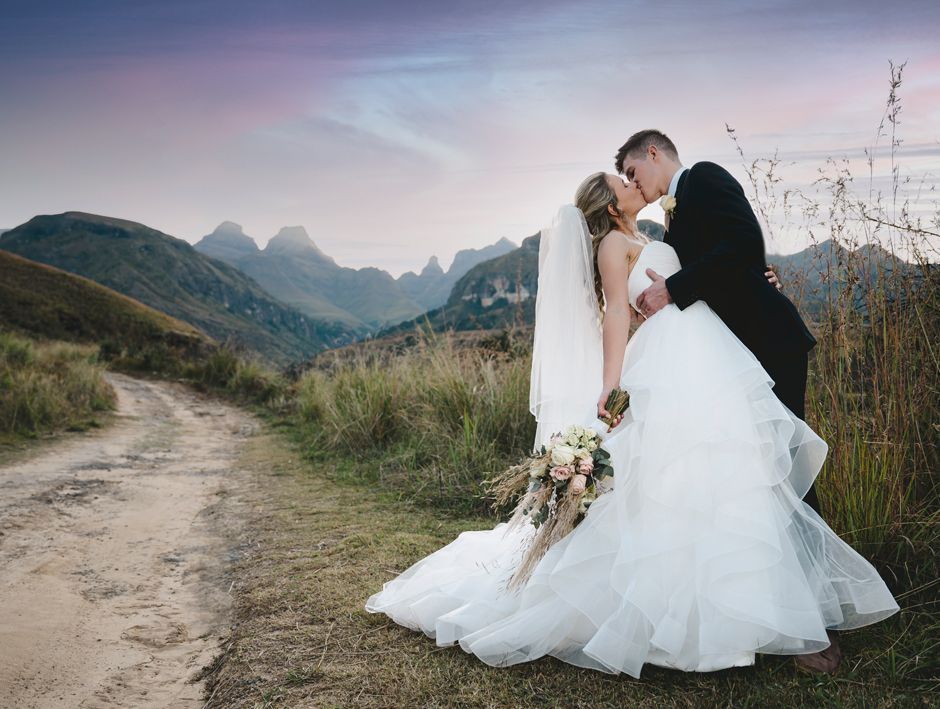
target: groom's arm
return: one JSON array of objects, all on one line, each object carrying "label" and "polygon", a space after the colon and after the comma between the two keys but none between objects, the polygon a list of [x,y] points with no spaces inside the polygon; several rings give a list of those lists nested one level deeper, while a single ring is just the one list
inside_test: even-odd
[{"label": "groom's arm", "polygon": [[757,219],[739,183],[723,168],[713,163],[697,163],[687,177],[689,183],[683,191],[688,196],[689,205],[678,204],[678,209],[688,208],[687,216],[695,220],[689,227],[698,238],[705,239],[713,245],[699,258],[665,280],[666,287],[672,299],[681,310],[700,299],[707,299],[708,290],[725,287],[728,278],[738,278],[755,258],[763,258],[763,236]]}]

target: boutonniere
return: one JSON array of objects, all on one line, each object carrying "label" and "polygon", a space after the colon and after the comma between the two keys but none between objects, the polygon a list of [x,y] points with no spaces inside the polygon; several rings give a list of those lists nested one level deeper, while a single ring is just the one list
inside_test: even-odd
[{"label": "boutonniere", "polygon": [[660,199],[659,204],[668,215],[670,220],[674,218],[677,205],[677,201],[675,197],[669,195],[665,195]]}]

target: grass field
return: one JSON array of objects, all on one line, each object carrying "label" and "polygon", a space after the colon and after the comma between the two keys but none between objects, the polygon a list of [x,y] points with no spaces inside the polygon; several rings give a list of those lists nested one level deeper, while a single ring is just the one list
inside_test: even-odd
[{"label": "grass field", "polygon": [[249,533],[241,541],[234,586],[237,625],[216,665],[208,670],[210,707],[324,706],[429,707],[659,706],[670,707],[732,706],[737,707],[901,707],[930,705],[936,686],[936,622],[930,618],[928,592],[898,594],[902,612],[885,622],[841,636],[846,659],[837,676],[813,675],[797,670],[793,658],[759,655],[755,667],[708,673],[683,673],[647,666],[640,680],[580,669],[549,658],[510,668],[490,668],[457,647],[440,648],[430,639],[363,610],[365,599],[412,562],[442,546],[464,530],[491,526],[492,519],[474,515],[455,515],[405,501],[387,490],[355,482],[362,468],[351,462],[310,461],[295,428],[269,424],[266,433],[251,440],[242,463],[255,470],[256,484],[248,502],[254,511]]}]

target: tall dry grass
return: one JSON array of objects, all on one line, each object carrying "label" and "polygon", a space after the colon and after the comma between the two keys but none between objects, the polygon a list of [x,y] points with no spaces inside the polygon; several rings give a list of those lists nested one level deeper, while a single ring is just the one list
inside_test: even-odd
[{"label": "tall dry grass", "polygon": [[[891,65],[886,105],[860,175],[848,159],[826,159],[811,186],[798,187],[785,177],[779,157],[743,161],[754,199],[768,229],[794,229],[817,247],[817,263],[807,272],[788,274],[787,289],[813,320],[818,334],[808,381],[807,420],[830,445],[830,453],[817,485],[826,520],[860,550],[896,567],[915,559],[936,571],[940,491],[937,487],[940,422],[940,274],[940,209],[931,175],[913,175],[904,170],[902,140],[899,133],[904,65]],[[727,130],[743,160],[744,154],[731,127]],[[821,272],[819,280],[807,279],[807,273]]]},{"label": "tall dry grass", "polygon": [[104,367],[97,362],[97,347],[58,342],[39,343],[8,333],[0,332],[0,438],[9,440],[21,437],[32,437],[57,430],[86,428],[97,423],[96,415],[114,408],[115,398],[113,390],[103,377]]},{"label": "tall dry grass", "polygon": [[[937,483],[940,454],[940,212],[934,176],[911,174],[904,168],[900,93],[905,65],[891,65],[886,105],[860,174],[850,159],[827,159],[810,186],[797,187],[782,174],[785,168],[778,156],[744,162],[753,197],[768,229],[795,229],[817,247],[817,263],[799,273],[787,274],[788,290],[814,322],[818,343],[811,358],[807,397],[807,420],[831,446],[829,456],[816,484],[826,522],[880,569],[903,609],[898,617],[872,631],[884,633],[891,644],[877,660],[877,669],[895,680],[937,686],[940,663],[940,618],[938,549],[940,545],[940,490]],[[745,158],[732,128],[728,133]],[[816,271],[822,278],[806,277]]]},{"label": "tall dry grass", "polygon": [[242,403],[258,405],[269,411],[276,412],[283,410],[286,405],[287,380],[283,374],[275,371],[257,359],[250,356],[245,350],[229,343],[211,349],[200,357],[176,360],[170,369],[175,375],[204,390],[210,390],[230,397]]},{"label": "tall dry grass", "polygon": [[353,474],[369,481],[380,481],[405,495],[461,511],[485,509],[480,484],[486,473],[505,468],[531,447],[535,429],[528,407],[530,356],[511,346],[501,350],[457,347],[451,334],[438,335],[423,333],[418,347],[397,355],[383,358],[359,356],[335,365],[327,372],[314,369],[305,373],[295,385],[294,404],[304,433],[314,450],[324,453],[336,453],[360,461]]}]

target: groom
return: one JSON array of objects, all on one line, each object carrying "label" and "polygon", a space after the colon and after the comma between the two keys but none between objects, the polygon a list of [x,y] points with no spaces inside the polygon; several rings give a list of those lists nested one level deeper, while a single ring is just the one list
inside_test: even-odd
[{"label": "groom", "polygon": [[[638,298],[637,305],[647,318],[671,302],[684,309],[699,299],[704,300],[753,353],[774,381],[773,393],[797,416],[804,419],[808,352],[816,343],[792,302],[763,276],[767,270],[762,230],[740,184],[723,168],[712,162],[699,162],[685,169],[671,140],[659,130],[644,130],[632,135],[616,153],[615,168],[638,188],[648,204],[661,198],[666,214],[665,242],[675,248],[683,269],[666,279],[648,269],[652,284]],[[812,669],[833,672],[842,657],[835,631],[828,631],[832,645],[819,653],[797,656],[797,662]],[[820,512],[814,483],[803,498],[818,514]]]}]

